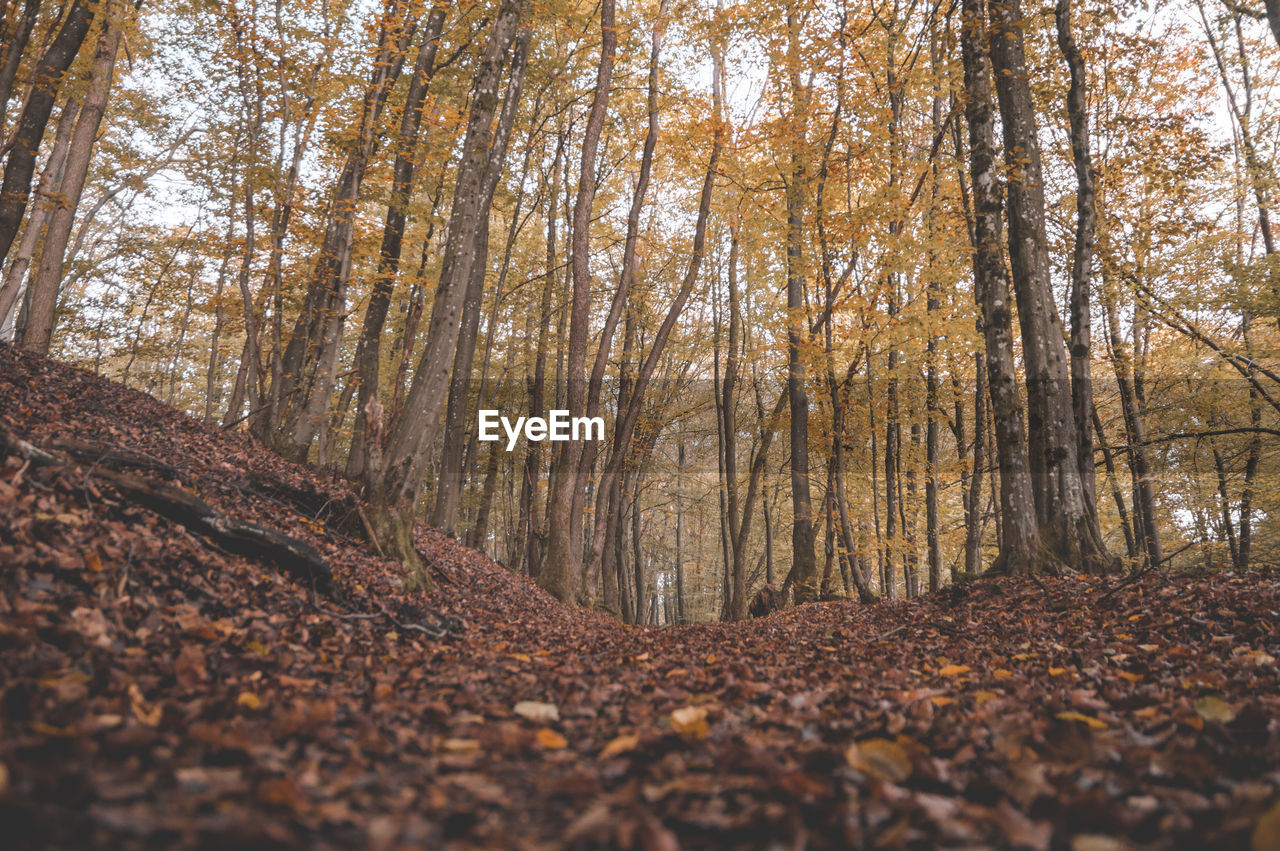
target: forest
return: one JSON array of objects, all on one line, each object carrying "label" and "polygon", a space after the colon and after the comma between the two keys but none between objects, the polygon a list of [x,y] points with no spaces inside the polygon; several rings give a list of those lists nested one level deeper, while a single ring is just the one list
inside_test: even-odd
[{"label": "forest", "polygon": [[1280,0],[759,0],[0,0],[0,820],[26,846],[839,847],[1280,848],[1280,250],[1271,211],[1280,154]]}]

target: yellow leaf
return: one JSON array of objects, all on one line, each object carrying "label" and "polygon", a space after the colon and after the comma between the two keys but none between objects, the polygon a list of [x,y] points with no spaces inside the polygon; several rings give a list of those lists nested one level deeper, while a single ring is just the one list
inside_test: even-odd
[{"label": "yellow leaf", "polygon": [[445,751],[449,753],[461,754],[477,752],[480,748],[480,742],[474,739],[456,738],[446,738],[441,743],[441,748]]},{"label": "yellow leaf", "polygon": [[1048,674],[1051,676],[1059,676],[1065,672],[1065,668],[1051,666],[1048,669]]},{"label": "yellow leaf", "polygon": [[95,573],[103,571],[103,565],[100,556],[96,550],[88,550],[83,555],[83,559],[88,570]]},{"label": "yellow leaf", "polygon": [[135,682],[129,685],[129,694],[131,701],[131,710],[136,718],[145,725],[153,727],[158,725],[162,715],[162,707],[151,705],[145,700],[141,690]]},{"label": "yellow leaf", "polygon": [[255,654],[264,658],[270,655],[270,650],[263,644],[257,641],[250,641],[246,643],[246,648]]},{"label": "yellow leaf", "polygon": [[634,657],[634,661],[639,662],[643,661],[647,661],[650,657],[650,652],[646,652],[641,654]]},{"label": "yellow leaf", "polygon": [[977,703],[980,706],[999,697],[997,693],[985,690],[976,692],[974,696]]},{"label": "yellow leaf", "polygon": [[513,708],[513,713],[532,721],[539,722],[560,721],[560,715],[557,706],[549,703],[533,701],[519,701]]},{"label": "yellow leaf", "polygon": [[941,707],[954,703],[955,699],[951,697],[938,695],[940,696],[934,696],[930,698],[931,703],[936,706]]},{"label": "yellow leaf", "polygon": [[261,701],[258,695],[252,692],[246,691],[242,691],[237,698],[237,704],[248,708],[255,711],[261,707]]},{"label": "yellow leaf", "polygon": [[1219,697],[1208,695],[1197,699],[1194,703],[1194,707],[1198,715],[1205,720],[1215,723],[1228,723],[1236,719],[1236,712],[1233,707]]},{"label": "yellow leaf", "polygon": [[672,730],[680,734],[692,736],[699,738],[704,738],[708,735],[709,727],[706,719],[707,715],[706,707],[687,706],[676,710],[671,713],[670,720]]},{"label": "yellow leaf", "polygon": [[1280,801],[1278,801],[1259,819],[1251,836],[1251,851],[1280,851]]},{"label": "yellow leaf", "polygon": [[1134,713],[1135,717],[1149,720],[1156,717],[1160,710],[1159,705],[1152,705],[1136,711]]},{"label": "yellow leaf", "polygon": [[1056,717],[1061,720],[1082,722],[1093,729],[1107,729],[1108,725],[1104,722],[1096,718],[1075,711],[1059,712]]},{"label": "yellow leaf", "polygon": [[714,654],[708,654],[705,658],[705,663],[709,665],[714,664],[717,658]]},{"label": "yellow leaf", "polygon": [[1146,615],[1140,613],[1138,614],[1134,614],[1127,619],[1131,622],[1135,622],[1141,619]]},{"label": "yellow leaf", "polygon": [[849,745],[845,755],[849,766],[860,772],[867,774],[889,783],[900,783],[909,777],[912,772],[911,760],[905,749],[899,743],[879,738]]},{"label": "yellow leaf", "polygon": [[532,658],[527,654],[519,652],[509,654],[511,658],[521,662],[528,663],[532,661]]},{"label": "yellow leaf", "polygon": [[970,666],[964,665],[947,665],[938,670],[939,675],[950,678],[969,672],[971,670]]},{"label": "yellow leaf", "polygon": [[1131,683],[1137,683],[1143,680],[1143,675],[1121,670],[1117,672],[1117,675]]},{"label": "yellow leaf", "polygon": [[568,744],[567,740],[564,736],[557,732],[548,728],[542,728],[537,731],[536,738],[539,744],[543,749],[553,750],[564,749]]},{"label": "yellow leaf", "polygon": [[639,745],[639,736],[634,734],[625,734],[617,737],[607,744],[601,751],[598,758],[605,759],[620,755],[634,750]]},{"label": "yellow leaf", "polygon": [[1013,675],[1010,670],[1001,668],[993,671],[992,674],[996,679],[1010,679]]}]

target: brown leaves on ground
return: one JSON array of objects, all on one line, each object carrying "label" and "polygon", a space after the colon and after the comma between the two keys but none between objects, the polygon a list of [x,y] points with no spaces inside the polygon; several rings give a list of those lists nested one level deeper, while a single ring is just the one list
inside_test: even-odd
[{"label": "brown leaves on ground", "polygon": [[317,595],[260,562],[231,556],[96,482],[89,462],[68,469],[22,467],[14,458],[0,459],[0,820],[9,846],[225,846],[706,847],[1275,848],[1280,831],[1279,579],[1273,572],[1148,581],[974,582],[913,603],[807,605],[747,624],[644,630],[560,607],[528,581],[430,531],[418,537],[439,581],[431,597],[405,595],[396,568],[361,545],[357,526],[330,506],[353,506],[351,494],[232,435],[210,430],[138,393],[0,347],[0,420],[37,446],[65,437],[95,440],[151,455],[173,469],[183,485],[231,516],[270,525],[313,545],[334,566],[334,594]]}]

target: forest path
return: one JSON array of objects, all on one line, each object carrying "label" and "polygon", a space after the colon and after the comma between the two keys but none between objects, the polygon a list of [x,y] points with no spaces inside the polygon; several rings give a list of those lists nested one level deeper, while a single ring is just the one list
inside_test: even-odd
[{"label": "forest path", "polygon": [[[599,614],[565,609],[529,582],[432,531],[419,537],[438,579],[431,596],[404,595],[395,568],[359,544],[352,496],[234,435],[207,428],[147,397],[79,371],[0,349],[0,427],[66,462],[26,465],[12,450],[0,465],[0,827],[14,846],[86,845],[583,847],[800,846],[1096,848],[1278,847],[1280,775],[1280,578],[1274,571],[1144,580],[977,581],[924,599],[864,606],[850,602],[804,606],[749,623],[658,629],[623,626]],[[232,555],[192,528],[132,502],[94,470],[110,463],[193,494],[229,517],[266,524],[315,549],[333,569],[333,588],[320,594],[263,560]],[[84,442],[100,448],[99,461],[85,460]]]}]

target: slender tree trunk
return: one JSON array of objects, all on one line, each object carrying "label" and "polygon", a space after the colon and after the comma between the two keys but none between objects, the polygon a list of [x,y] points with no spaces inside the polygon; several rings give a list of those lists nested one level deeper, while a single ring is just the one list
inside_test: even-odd
[{"label": "slender tree trunk", "polygon": [[[529,401],[529,416],[541,416],[544,410],[545,379],[552,297],[556,284],[558,201],[557,189],[563,155],[565,133],[560,133],[550,175],[546,221],[546,255],[544,279],[538,315],[537,341],[533,374],[528,383]],[[523,470],[520,506],[520,542],[524,572],[535,578],[541,560],[542,546],[545,536],[543,525],[544,511],[542,500],[543,464],[541,442],[531,442],[527,448]]]},{"label": "slender tree trunk", "polygon": [[982,316],[988,378],[1001,483],[1000,501],[1004,532],[1001,551],[994,568],[1011,573],[1034,572],[1039,560],[1039,533],[1024,429],[1022,405],[1018,394],[1011,320],[1009,285],[1002,250],[1002,203],[994,143],[995,130],[985,23],[985,0],[964,0],[963,57],[967,97],[965,110],[969,128],[970,168],[975,220],[974,291]]},{"label": "slender tree trunk", "polygon": [[111,89],[116,58],[122,35],[120,17],[128,6],[119,0],[110,0],[104,7],[104,17],[89,75],[89,82],[68,149],[58,192],[58,200],[51,213],[45,235],[38,270],[30,288],[29,312],[21,343],[26,350],[48,355],[55,321],[57,301],[63,274],[63,264],[74,219],[87,177],[98,132]]},{"label": "slender tree trunk", "polygon": [[19,296],[23,293],[23,284],[49,215],[57,203],[55,194],[64,174],[64,166],[80,106],[78,101],[70,99],[63,104],[55,132],[55,136],[38,185],[36,206],[27,220],[17,252],[5,274],[3,285],[0,289],[0,328],[6,331],[0,334],[0,339],[7,339],[16,319],[12,312]]},{"label": "slender tree trunk", "polygon": [[0,189],[0,265],[6,259],[23,218],[29,198],[36,156],[59,89],[89,30],[94,16],[94,4],[88,0],[73,0],[59,30],[35,68],[32,85],[9,148]]},{"label": "slender tree trunk", "polygon": [[1028,442],[1034,492],[1041,537],[1048,552],[1073,567],[1092,572],[1110,570],[1114,566],[1098,530],[1095,505],[1090,504],[1081,477],[1069,371],[1062,324],[1053,300],[1045,222],[1044,190],[1037,125],[1023,45],[1023,19],[1020,0],[990,0],[991,53],[1002,121],[1006,163],[1010,171],[1008,183],[1010,257],[1022,336],[1029,414]]},{"label": "slender tree trunk", "polygon": [[[583,138],[578,187],[573,212],[570,251],[572,289],[566,369],[566,407],[571,417],[583,416],[586,408],[585,364],[589,333],[591,281],[589,266],[590,224],[597,179],[596,164],[599,142],[606,115],[617,44],[615,21],[615,0],[601,0],[601,51],[596,84]],[[555,457],[549,505],[547,566],[539,580],[541,585],[561,601],[575,602],[580,590],[582,517],[573,507],[580,498],[577,493],[578,467],[583,454],[581,442],[565,442]]]},{"label": "slender tree trunk", "polygon": [[1100,448],[1103,454],[1106,472],[1112,495],[1126,543],[1126,553],[1131,562],[1136,564],[1141,557],[1130,523],[1114,460],[1114,455],[1110,448],[1095,403],[1091,413],[1095,433]]},{"label": "slender tree trunk", "polygon": [[[470,404],[474,358],[479,332],[479,322],[488,266],[489,216],[480,219],[475,236],[478,260],[473,269],[464,302],[449,390],[436,500],[432,516],[432,525],[451,535],[455,532],[465,476],[468,471],[465,456],[469,439],[475,439],[467,420]],[[491,153],[497,163],[505,160],[506,146],[511,134],[524,78],[527,55],[527,40],[521,39],[513,52],[503,109],[498,119],[494,147]],[[493,197],[500,175],[501,168],[486,173],[482,190],[489,199]],[[516,200],[507,246],[508,256],[518,227],[523,195]],[[501,292],[495,295],[494,319]],[[529,159],[525,156],[526,171]]]},{"label": "slender tree trunk", "polygon": [[378,464],[367,465],[364,476],[374,526],[384,550],[407,562],[414,582],[427,582],[412,541],[412,516],[437,432],[459,331],[463,299],[475,266],[484,261],[474,237],[482,217],[487,218],[492,198],[483,192],[486,174],[503,166],[496,154],[505,154],[505,144],[498,145],[492,134],[503,61],[516,40],[521,53],[528,48],[529,30],[521,25],[524,0],[506,0],[495,18],[489,40],[473,76],[472,101],[450,218],[439,284],[433,306],[425,346],[405,402],[389,430],[385,452],[378,452]]},{"label": "slender tree trunk", "polygon": [[808,404],[805,366],[801,350],[805,341],[804,293],[805,277],[803,245],[804,231],[805,146],[806,142],[807,96],[801,78],[800,12],[792,5],[787,11],[787,69],[790,97],[789,131],[790,167],[786,188],[787,230],[786,247],[788,373],[788,402],[790,414],[790,460],[793,520],[791,573],[797,602],[817,600],[819,580],[814,551],[814,533],[809,477]]},{"label": "slender tree trunk", "polygon": [[[697,216],[688,264],[679,289],[654,337],[654,341],[638,371],[635,384],[625,413],[620,412],[615,428],[617,445],[624,447],[629,445],[642,409],[647,388],[672,332],[697,282],[705,253],[706,237],[717,170],[724,143],[723,104],[723,73],[722,60],[718,53],[713,52],[712,92],[715,127],[710,157],[699,197]],[[605,518],[597,512],[586,565],[584,588],[594,588],[603,544],[603,526]],[[616,452],[606,464],[600,478],[602,493],[617,474],[626,455]]]},{"label": "slender tree trunk", "polygon": [[1058,45],[1067,63],[1071,79],[1067,100],[1072,153],[1077,179],[1077,222],[1073,257],[1070,305],[1070,366],[1073,410],[1077,435],[1077,461],[1087,504],[1096,506],[1096,488],[1091,417],[1093,394],[1090,367],[1091,339],[1091,287],[1097,213],[1087,106],[1086,67],[1072,30],[1072,0],[1057,0],[1055,12]]},{"label": "slender tree trunk", "polygon": [[315,269],[308,285],[304,304],[283,357],[280,422],[276,443],[282,453],[296,462],[305,460],[315,437],[327,421],[341,353],[340,349],[346,314],[346,292],[351,269],[356,210],[363,180],[376,143],[379,120],[390,91],[402,70],[406,49],[415,26],[415,12],[401,0],[385,0],[379,19],[377,52],[371,77],[364,91],[357,134],[332,193],[329,212]]},{"label": "slender tree trunk", "polygon": [[12,36],[5,40],[5,47],[0,65],[0,137],[5,135],[8,106],[13,94],[13,86],[31,33],[37,19],[42,0],[26,0],[23,9]]}]

